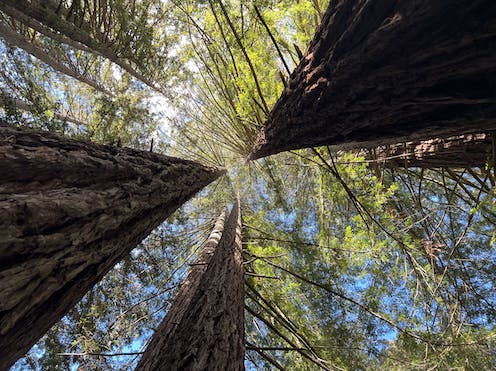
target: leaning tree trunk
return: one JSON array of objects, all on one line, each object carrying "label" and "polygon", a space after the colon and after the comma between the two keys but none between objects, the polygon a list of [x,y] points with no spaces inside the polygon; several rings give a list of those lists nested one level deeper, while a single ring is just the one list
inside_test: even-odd
[{"label": "leaning tree trunk", "polygon": [[446,138],[439,138],[423,141],[415,141],[392,145],[384,145],[368,151],[365,156],[368,160],[388,168],[403,167],[436,168],[443,168],[447,167],[458,168],[485,167],[488,163],[491,167],[495,165],[496,142],[496,135],[489,133],[481,133],[479,134],[472,134],[462,135]]},{"label": "leaning tree trunk", "polygon": [[[242,259],[241,230],[241,219],[238,198],[222,231],[223,217],[219,218],[218,222],[205,246],[198,263],[194,266],[178,293],[164,321],[160,324],[135,370],[244,370],[244,283]],[[223,234],[219,241],[219,234]]]},{"label": "leaning tree trunk", "polygon": [[84,75],[74,66],[68,66],[59,61],[59,60],[24,36],[11,27],[5,22],[0,19],[0,37],[4,39],[9,45],[17,47],[32,55],[55,70],[80,81],[92,87],[96,90],[111,96],[112,94],[96,81],[93,79]]},{"label": "leaning tree trunk", "polygon": [[[130,60],[120,55],[113,45],[105,42],[106,37],[98,28],[94,28],[90,23],[83,19],[79,19],[74,23],[64,17],[64,13],[69,12],[57,1],[45,1],[34,0],[30,1],[22,0],[0,0],[0,10],[22,23],[26,22],[26,17],[32,18],[35,22],[28,22],[25,24],[31,27],[35,27],[38,23],[50,28],[64,36],[64,39],[70,39],[75,42],[69,44],[77,49],[79,45],[84,45],[86,50],[91,50],[94,54],[105,57],[119,66],[131,75],[144,83],[158,92],[163,93],[160,88],[149,78],[131,65],[130,62],[136,63],[136,60]],[[42,27],[33,28],[38,32],[47,34]],[[96,33],[98,37],[92,37],[90,31]],[[19,13],[24,16],[18,17]]]},{"label": "leaning tree trunk", "polygon": [[286,89],[273,109],[255,146],[250,158],[254,159],[287,150],[324,145],[354,144],[358,147],[375,147],[382,144],[485,131],[496,127],[496,2],[492,0],[463,1],[459,0],[333,0],[305,56],[291,76]]},{"label": "leaning tree trunk", "polygon": [[220,175],[221,171],[192,162],[147,152],[106,146],[68,139],[45,133],[28,132],[0,126],[0,264],[0,370],[6,369],[21,356],[95,284],[119,261],[170,214],[202,188]]},{"label": "leaning tree trunk", "polygon": [[11,18],[14,19],[39,33],[49,37],[50,38],[61,43],[67,44],[75,49],[80,50],[87,52],[92,52],[90,48],[67,37],[55,31],[34,19],[27,16],[23,13],[7,5],[0,3],[1,10]]}]

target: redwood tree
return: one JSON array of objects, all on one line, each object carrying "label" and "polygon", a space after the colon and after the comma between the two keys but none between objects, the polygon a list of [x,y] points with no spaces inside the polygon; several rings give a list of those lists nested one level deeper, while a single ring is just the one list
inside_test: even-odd
[{"label": "redwood tree", "polygon": [[197,192],[219,176],[223,172],[193,162],[142,151],[100,145],[59,137],[52,134],[18,130],[0,125],[0,249],[0,369],[6,369],[21,356],[97,282],[118,262],[169,215]]},{"label": "redwood tree", "polygon": [[[222,214],[206,244],[198,262],[194,265],[176,297],[167,315],[156,331],[136,369],[137,370],[244,370],[244,280],[242,256],[240,207],[238,199],[234,205],[227,221],[223,227],[224,219]],[[219,241],[219,234],[223,234]]]},{"label": "redwood tree", "polygon": [[483,167],[487,164],[494,166],[495,138],[494,134],[485,133],[460,135],[446,138],[439,138],[423,141],[415,141],[398,144],[381,146],[368,152],[367,158],[385,166],[389,168],[400,167],[440,168],[445,167],[460,168]]},{"label": "redwood tree", "polygon": [[496,55],[494,46],[496,42],[496,2],[489,0],[460,1],[446,0],[433,1],[395,0],[367,1],[363,0],[338,0],[332,1],[305,56],[290,77],[285,90],[270,114],[251,156],[254,159],[287,150],[325,145],[353,144],[358,147],[375,147],[381,144],[482,131],[496,128]]}]

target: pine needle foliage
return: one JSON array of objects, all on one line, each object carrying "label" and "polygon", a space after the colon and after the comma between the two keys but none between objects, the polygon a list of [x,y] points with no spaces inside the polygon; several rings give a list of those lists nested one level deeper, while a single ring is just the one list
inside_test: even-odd
[{"label": "pine needle foliage", "polygon": [[[341,151],[324,147],[283,153],[251,163],[245,163],[259,131],[320,22],[328,2],[316,0],[286,1],[194,0],[77,1],[49,1],[60,7],[58,14],[97,44],[84,44],[36,20],[24,18],[1,5],[0,22],[32,45],[62,61],[58,68],[8,40],[0,41],[0,117],[3,123],[49,131],[97,142],[159,152],[227,168],[227,175],[210,185],[141,243],[126,260],[119,263],[63,320],[53,327],[13,369],[132,369],[165,313],[219,212],[239,192],[242,201],[245,278],[246,369],[315,370],[495,369],[496,277],[496,221],[494,147],[485,167],[428,169],[391,167],[366,157],[363,151]],[[113,59],[96,49],[103,46],[111,48]]]}]

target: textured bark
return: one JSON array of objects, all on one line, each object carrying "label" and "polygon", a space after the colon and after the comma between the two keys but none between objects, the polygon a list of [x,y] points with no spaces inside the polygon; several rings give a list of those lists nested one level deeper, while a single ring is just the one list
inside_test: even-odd
[{"label": "textured bark", "polygon": [[[64,35],[65,39],[70,39],[75,42],[71,46],[84,45],[95,54],[102,56],[115,63],[131,75],[157,91],[162,92],[156,84],[147,77],[131,66],[128,61],[121,57],[118,52],[114,50],[113,45],[105,42],[106,36],[98,30],[93,30],[98,33],[98,38],[93,38],[90,34],[91,26],[86,20],[78,20],[77,25],[63,17],[64,13],[67,13],[67,9],[61,8],[58,1],[52,1],[48,0],[42,1],[33,0],[29,1],[23,0],[0,0],[0,10],[17,20],[22,22],[28,17]],[[21,13],[25,16],[20,18],[15,18],[16,14]],[[30,22],[32,26],[36,24],[34,22]],[[17,12],[9,11],[13,9]],[[42,30],[36,30],[42,33]]]},{"label": "textured bark", "polygon": [[305,56],[291,76],[287,87],[271,112],[250,158],[254,159],[287,150],[324,145],[337,145],[348,144],[347,148],[353,147],[372,148],[382,144],[493,130],[496,125],[496,2],[492,0],[474,0],[469,2],[460,0],[333,0]]},{"label": "textured bark", "polygon": [[445,167],[458,168],[484,167],[488,163],[494,166],[496,147],[496,135],[488,133],[462,135],[446,138],[440,138],[424,141],[420,141],[408,142],[400,144],[382,146],[368,152],[366,158],[386,167],[390,168],[399,167],[441,168]]},{"label": "textured bark", "polygon": [[62,138],[51,134],[21,131],[0,125],[0,239],[0,370],[6,369],[21,356],[97,282],[119,261],[170,214],[202,188],[220,175],[221,171],[203,166],[194,162],[131,149],[117,148]]},{"label": "textured bark", "polygon": [[231,371],[244,370],[244,286],[241,237],[241,219],[238,200],[234,206],[222,232],[222,236],[217,244],[218,233],[214,231],[206,245],[198,266],[194,266],[177,295],[166,317],[156,331],[136,370],[166,370],[170,371],[181,370],[233,370]]}]

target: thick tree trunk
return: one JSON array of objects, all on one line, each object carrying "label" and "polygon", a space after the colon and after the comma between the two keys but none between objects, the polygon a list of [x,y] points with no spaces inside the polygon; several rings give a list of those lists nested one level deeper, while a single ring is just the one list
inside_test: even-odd
[{"label": "thick tree trunk", "polygon": [[86,52],[91,53],[91,49],[86,46],[63,35],[53,30],[46,26],[42,23],[34,19],[27,16],[23,13],[11,7],[0,2],[0,8],[5,14],[41,34],[47,36],[51,39],[70,46],[77,50],[81,50]]},{"label": "thick tree trunk", "polygon": [[189,161],[131,149],[117,148],[68,139],[45,133],[21,131],[0,125],[0,264],[0,370],[6,369],[21,356],[97,282],[118,262],[170,214],[202,188],[220,175],[221,171]]},{"label": "thick tree trunk", "polygon": [[251,156],[254,159],[287,150],[324,145],[354,144],[358,147],[375,147],[382,144],[425,139],[496,129],[496,2],[492,0],[474,0],[469,2],[460,0],[375,0],[332,0],[321,25],[305,56],[291,76],[287,87],[270,114]]},{"label": "thick tree trunk", "polygon": [[[56,31],[75,42],[70,46],[84,45],[95,54],[102,56],[115,63],[131,75],[155,90],[162,93],[160,89],[152,80],[130,65],[129,61],[122,58],[112,45],[104,42],[105,36],[98,30],[92,30],[98,34],[99,38],[93,38],[90,33],[91,25],[84,20],[78,20],[78,26],[61,16],[67,9],[59,9],[58,1],[41,1],[35,0],[31,1],[19,0],[0,0],[0,9],[11,17],[21,22],[25,21],[25,17],[29,17],[42,24]],[[36,26],[36,22],[30,22],[30,27]],[[19,13],[24,14],[24,17],[16,18]],[[43,32],[43,29],[34,29],[39,32]]]},{"label": "thick tree trunk", "polygon": [[483,167],[487,164],[494,166],[494,155],[496,152],[496,135],[487,133],[482,133],[478,134],[470,134],[451,137],[443,139],[439,138],[425,141],[421,141],[407,142],[399,144],[381,146],[373,150],[368,151],[366,158],[388,168],[403,167],[438,168],[448,167],[453,168],[460,168]]},{"label": "thick tree trunk", "polygon": [[6,14],[10,17],[25,25],[39,33],[61,43],[67,44],[77,50],[81,50],[87,52],[92,52],[88,47],[69,38],[59,33],[54,31],[40,22],[37,21],[27,16],[23,13],[5,4],[2,4],[0,0],[0,9]]},{"label": "thick tree trunk", "polygon": [[244,370],[244,283],[242,259],[241,230],[241,219],[238,198],[222,231],[222,236],[219,241],[219,221],[207,243],[198,263],[192,269],[177,295],[172,306],[164,320],[156,331],[136,370],[233,370]]}]

